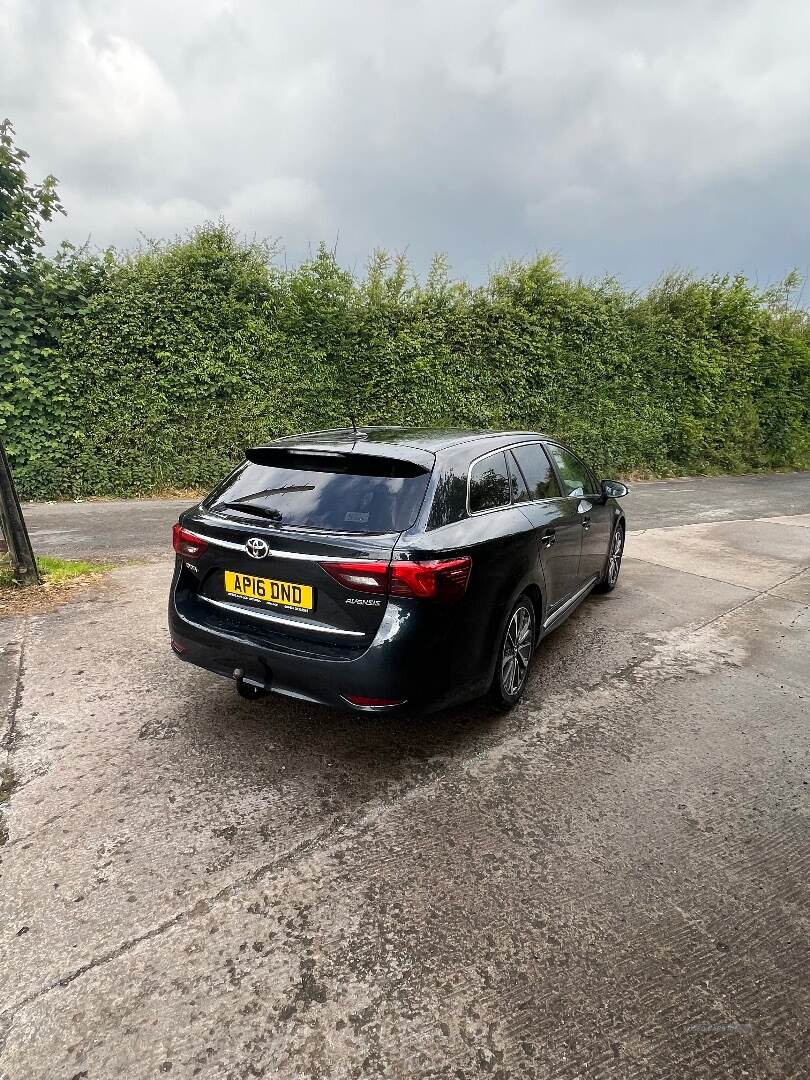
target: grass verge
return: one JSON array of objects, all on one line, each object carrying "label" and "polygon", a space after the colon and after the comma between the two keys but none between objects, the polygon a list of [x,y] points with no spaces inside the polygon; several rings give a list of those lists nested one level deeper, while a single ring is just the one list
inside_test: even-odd
[{"label": "grass verge", "polygon": [[0,618],[16,615],[41,613],[50,610],[69,598],[71,592],[97,580],[112,568],[112,564],[98,561],[73,560],[44,556],[36,559],[43,585],[22,588],[17,585],[11,565],[7,560],[0,561]]}]

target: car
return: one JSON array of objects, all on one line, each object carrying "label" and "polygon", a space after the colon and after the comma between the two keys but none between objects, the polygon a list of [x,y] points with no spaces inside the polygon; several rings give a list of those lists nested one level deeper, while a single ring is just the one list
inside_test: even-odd
[{"label": "car", "polygon": [[621,482],[598,479],[580,457],[557,439],[535,432],[435,429],[369,426],[341,428],[281,438],[247,450],[244,461],[199,504],[182,514],[172,533],[176,560],[169,601],[171,647],[179,658],[234,681],[240,695],[253,700],[272,692],[305,701],[363,712],[431,711],[487,694],[496,707],[511,708],[522,698],[534,649],[594,590],[611,592],[618,582],[625,537],[625,518],[618,501],[628,490]]}]

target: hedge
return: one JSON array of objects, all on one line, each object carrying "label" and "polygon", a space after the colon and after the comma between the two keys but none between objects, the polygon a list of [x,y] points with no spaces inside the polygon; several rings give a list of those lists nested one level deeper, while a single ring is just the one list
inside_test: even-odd
[{"label": "hedge", "polygon": [[792,278],[780,289],[762,292],[742,277],[669,276],[645,294],[629,293],[612,280],[590,283],[565,278],[552,258],[505,266],[478,288],[451,281],[440,258],[422,284],[415,281],[404,261],[376,253],[362,279],[350,274],[326,248],[295,270],[279,268],[267,247],[241,241],[223,225],[211,225],[169,244],[153,244],[135,254],[69,252],[43,265],[42,295],[34,298],[41,315],[33,331],[0,338],[0,428],[24,499],[136,494],[211,486],[240,456],[244,447],[287,433],[348,423],[441,424],[544,430],[570,441],[605,475],[694,473],[809,466],[810,328],[806,314],[791,307]]}]

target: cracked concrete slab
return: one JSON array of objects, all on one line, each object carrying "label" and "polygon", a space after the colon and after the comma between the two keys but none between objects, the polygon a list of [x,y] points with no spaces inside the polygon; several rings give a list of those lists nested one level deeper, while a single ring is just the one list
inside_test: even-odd
[{"label": "cracked concrete slab", "polygon": [[810,604],[810,571],[805,570],[795,575],[786,581],[773,587],[772,594],[786,598],[800,604]]},{"label": "cracked concrete slab", "polygon": [[810,840],[808,821],[808,607],[803,595],[809,559],[766,525],[748,522],[752,539],[738,541],[746,580],[724,580],[735,545],[727,523],[631,534],[621,587],[609,596],[592,597],[539,650],[525,704],[505,717],[475,705],[424,719],[371,721],[288,701],[241,702],[227,683],[178,663],[165,647],[166,562],[117,570],[93,597],[28,621],[24,675],[15,713],[15,780],[0,873],[0,1074],[11,1079],[79,1077],[505,1077],[797,1076],[806,1055],[810,960],[806,920]]}]

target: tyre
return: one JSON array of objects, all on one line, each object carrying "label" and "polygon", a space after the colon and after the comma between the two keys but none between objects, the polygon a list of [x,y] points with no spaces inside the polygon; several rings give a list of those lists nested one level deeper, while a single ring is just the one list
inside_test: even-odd
[{"label": "tyre", "polygon": [[509,617],[504,634],[499,646],[495,672],[489,696],[491,703],[501,710],[510,709],[519,702],[526,685],[529,665],[534,651],[536,632],[534,606],[527,596],[522,596],[515,605]]},{"label": "tyre", "polygon": [[618,581],[620,571],[625,539],[625,528],[623,522],[619,522],[614,530],[603,576],[596,586],[594,591],[606,593],[611,591],[615,588]]}]

